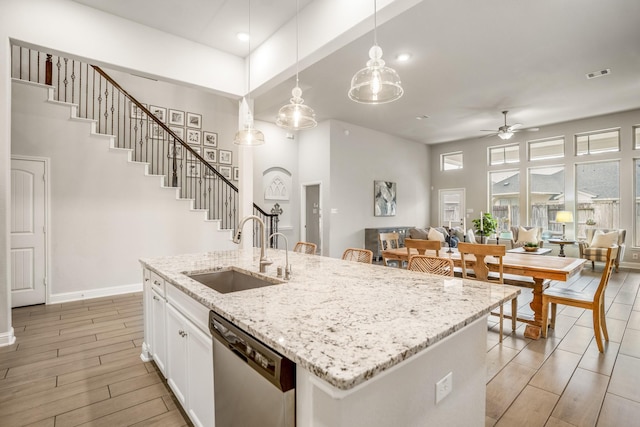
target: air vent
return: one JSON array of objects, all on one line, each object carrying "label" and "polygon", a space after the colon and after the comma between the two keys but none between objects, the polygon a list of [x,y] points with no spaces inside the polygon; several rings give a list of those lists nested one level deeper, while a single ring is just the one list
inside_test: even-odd
[{"label": "air vent", "polygon": [[591,79],[599,77],[604,76],[611,74],[611,69],[604,69],[599,71],[588,73],[586,75],[587,79]]}]

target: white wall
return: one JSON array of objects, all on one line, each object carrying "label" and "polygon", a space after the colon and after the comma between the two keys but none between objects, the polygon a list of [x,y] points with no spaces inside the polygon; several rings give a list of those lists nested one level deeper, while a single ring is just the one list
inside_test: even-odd
[{"label": "white wall", "polygon": [[[582,119],[543,127],[537,132],[518,132],[508,143],[520,143],[520,163],[510,165],[488,168],[487,150],[489,146],[503,145],[506,143],[497,137],[472,139],[431,146],[432,185],[434,186],[431,211],[432,218],[438,218],[438,191],[442,189],[459,188],[466,188],[466,208],[475,210],[473,214],[467,218],[467,223],[478,215],[480,211],[487,211],[489,206],[488,193],[488,170],[509,170],[516,169],[520,171],[520,224],[527,225],[528,209],[526,179],[529,168],[550,165],[565,165],[565,207],[569,210],[575,209],[575,165],[580,163],[609,160],[620,160],[620,225],[627,230],[625,258],[623,262],[638,264],[632,258],[632,250],[634,222],[634,158],[640,158],[640,152],[633,149],[633,142],[632,126],[640,124],[640,110],[630,111]],[[620,127],[621,151],[617,152],[583,156],[575,156],[574,134]],[[526,140],[565,136],[565,159],[529,162],[526,147]],[[464,166],[463,170],[439,171],[440,154],[462,150],[464,158]],[[579,256],[577,247],[569,247],[568,256]],[[568,224],[567,234],[574,236],[573,226]]]},{"label": "white wall", "polygon": [[[347,247],[364,247],[364,228],[399,226],[429,226],[430,188],[430,155],[428,146],[343,122],[332,120],[331,127],[330,175],[330,205],[324,207],[325,214],[330,214],[331,227],[330,232],[331,249],[330,256],[339,258]],[[391,181],[397,183],[397,215],[392,217],[375,217],[373,198],[375,180]]]},{"label": "white wall", "polygon": [[70,106],[43,102],[48,89],[19,82],[13,84],[12,154],[50,158],[51,222],[49,230],[51,269],[48,274],[49,292],[53,300],[77,298],[83,294],[94,295],[102,289],[105,294],[114,288],[141,283],[139,259],[143,257],[207,251],[232,248],[231,231],[220,232],[218,222],[206,220],[206,212],[190,211],[191,202],[176,200],[177,189],[161,188],[162,178],[144,176],[144,164],[127,162],[127,151],[109,149],[110,138],[102,136],[90,136],[91,123],[86,120],[70,120]]}]

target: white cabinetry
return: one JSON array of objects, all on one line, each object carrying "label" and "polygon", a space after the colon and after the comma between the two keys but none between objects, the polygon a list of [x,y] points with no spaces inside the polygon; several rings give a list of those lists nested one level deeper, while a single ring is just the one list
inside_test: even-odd
[{"label": "white cabinetry", "polygon": [[152,289],[151,294],[151,325],[150,329],[151,341],[151,351],[153,359],[161,372],[166,375],[167,348],[166,337],[166,301],[164,297],[157,293],[155,289]]}]

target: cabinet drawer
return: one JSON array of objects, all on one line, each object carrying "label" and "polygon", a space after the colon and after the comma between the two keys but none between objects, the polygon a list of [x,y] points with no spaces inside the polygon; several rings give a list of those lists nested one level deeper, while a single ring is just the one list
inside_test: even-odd
[{"label": "cabinet drawer", "polygon": [[172,305],[206,334],[211,337],[208,322],[209,320],[209,309],[171,284],[167,284],[167,301]]},{"label": "cabinet drawer", "polygon": [[158,294],[162,296],[163,298],[166,297],[166,289],[165,280],[154,272],[150,272],[150,276],[151,288],[155,290]]}]

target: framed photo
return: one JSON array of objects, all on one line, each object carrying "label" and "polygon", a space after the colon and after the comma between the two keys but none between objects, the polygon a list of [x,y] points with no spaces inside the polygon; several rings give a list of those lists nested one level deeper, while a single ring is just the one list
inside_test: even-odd
[{"label": "framed photo", "polygon": [[[187,153],[187,160],[190,161],[196,161],[197,159],[190,151],[185,149],[185,150]],[[200,147],[191,147],[196,154],[201,155],[201,151]]]},{"label": "framed photo", "polygon": [[228,180],[231,180],[232,178],[232,168],[228,166],[220,166],[219,169],[220,174],[225,178]]},{"label": "framed photo", "polygon": [[200,168],[200,164],[196,162],[186,162],[186,176],[188,177],[199,178],[201,177]]},{"label": "framed photo", "polygon": [[184,128],[169,126],[170,130],[174,132],[180,139],[184,141]]},{"label": "framed photo", "polygon": [[192,113],[187,113],[187,124],[186,122],[187,127],[195,128],[197,129],[201,129],[202,125],[202,117],[200,114]]},{"label": "framed photo", "polygon": [[387,181],[374,181],[374,216],[396,216],[396,183]]},{"label": "framed photo", "polygon": [[[137,105],[132,102],[130,104],[130,118],[135,119],[146,119],[146,115],[145,114]],[[143,108],[147,108],[147,104],[142,104]]]},{"label": "framed photo", "polygon": [[175,157],[177,159],[182,159],[183,148],[182,145],[176,144],[175,146],[170,144],[169,149],[169,157],[171,158]]},{"label": "framed photo", "polygon": [[165,139],[166,137],[166,133],[158,124],[154,122],[150,122],[149,125],[148,136],[152,139]]},{"label": "framed photo", "polygon": [[[215,179],[218,177],[217,176],[210,168],[205,165],[203,165],[203,169],[204,177],[206,178],[210,178]],[[217,171],[218,170],[218,166],[216,165],[208,165],[210,166]]]},{"label": "framed photo", "polygon": [[204,150],[204,154],[203,156],[206,161],[210,163],[217,163],[217,150],[213,148],[209,148],[205,147]]},{"label": "framed photo", "polygon": [[185,112],[177,110],[169,109],[169,125],[184,126],[185,124]]},{"label": "framed photo", "polygon": [[151,105],[149,108],[150,112],[160,120],[161,122],[166,123],[166,121],[167,109],[165,108]]},{"label": "framed photo", "polygon": [[224,164],[231,165],[232,163],[232,152],[227,150],[219,150],[219,162],[220,164]]},{"label": "framed photo", "polygon": [[239,167],[233,167],[233,179],[234,181],[238,181],[239,179]]},{"label": "framed photo", "polygon": [[198,130],[190,129],[186,129],[186,142],[190,144],[196,145],[200,145],[201,141],[201,132]]},{"label": "framed photo", "polygon": [[217,147],[217,137],[218,137],[217,133],[211,132],[203,131],[203,142],[205,146]]}]

